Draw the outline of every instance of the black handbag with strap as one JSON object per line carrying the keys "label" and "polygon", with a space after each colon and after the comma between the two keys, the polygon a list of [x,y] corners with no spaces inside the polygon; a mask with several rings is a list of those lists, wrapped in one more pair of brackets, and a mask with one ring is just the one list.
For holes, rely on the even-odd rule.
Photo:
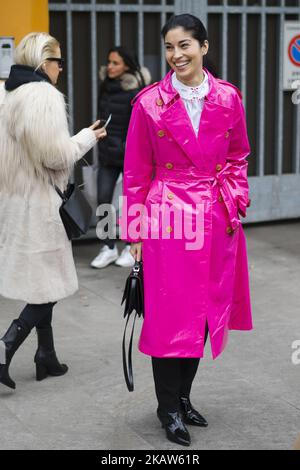
{"label": "black handbag with strap", "polygon": [[69,239],[70,240],[78,238],[87,232],[91,223],[92,213],[92,209],[81,190],[73,184],[69,184],[63,193],[56,185],[55,189],[63,201],[59,210],[62,221]]}
{"label": "black handbag with strap", "polygon": [[[127,318],[124,330],[122,346],[123,367],[124,375],[127,387],[130,392],[134,390],[132,360],[132,347],[135,323],[137,317],[144,317],[144,298],[143,275],[143,263],[136,261],[129,276],[126,281],[123,298],[121,304],[122,305],[125,300],[124,314],[124,318]],[[127,328],[130,317],[134,310],[135,314],[130,339],[128,351],[128,360],[126,357],[126,349],[125,345]]]}

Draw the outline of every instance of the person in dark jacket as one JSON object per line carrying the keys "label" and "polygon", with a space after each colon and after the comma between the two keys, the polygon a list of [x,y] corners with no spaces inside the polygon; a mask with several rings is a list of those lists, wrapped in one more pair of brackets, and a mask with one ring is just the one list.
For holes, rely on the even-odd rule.
{"label": "person in dark jacket", "polygon": [[[135,55],[121,46],[111,49],[108,54],[107,66],[102,66],[99,71],[100,83],[98,106],[98,117],[105,120],[112,116],[107,128],[108,136],[105,143],[98,146],[99,169],[98,174],[98,205],[111,203],[116,183],[120,174],[123,170],[124,155],[127,132],[132,110],[131,101],[143,87],[150,84],[151,76],[147,68],[141,68]],[[126,246],[119,257],[114,238],[104,238],[104,245],[97,256],[91,263],[92,268],[103,268],[114,262],[117,266],[129,267],[134,265],[134,259],[130,253],[130,245]]]}

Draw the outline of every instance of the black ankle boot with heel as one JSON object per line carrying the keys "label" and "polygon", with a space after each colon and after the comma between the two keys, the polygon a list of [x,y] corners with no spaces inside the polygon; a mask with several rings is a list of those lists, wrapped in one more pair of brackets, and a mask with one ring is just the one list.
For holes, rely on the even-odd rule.
{"label": "black ankle boot with heel", "polygon": [[14,381],[10,378],[9,373],[9,367],[11,362],[14,355],[17,350],[27,337],[31,330],[18,320],[14,320],[3,337],[2,337],[0,341],[2,341],[5,349],[5,360],[2,364],[0,361],[0,382],[10,388],[15,389],[16,385]]}
{"label": "black ankle boot with heel", "polygon": [[205,418],[193,407],[189,398],[187,397],[180,397],[180,403],[182,415],[184,423],[191,425],[202,427],[206,427],[209,425],[208,424]]}
{"label": "black ankle boot with heel", "polygon": [[38,340],[38,348],[35,355],[34,360],[36,367],[36,380],[40,381],[44,379],[49,376],[60,376],[65,374],[69,370],[66,364],[62,364],[58,361],[54,347],[53,335],[53,331],[51,326],[45,328],[36,328]]}
{"label": "black ankle boot with heel", "polygon": [[191,440],[189,433],[184,424],[182,420],[179,412],[161,412],[158,408],[157,415],[162,425],[166,432],[166,436],[168,440],[177,444],[185,446],[190,446]]}

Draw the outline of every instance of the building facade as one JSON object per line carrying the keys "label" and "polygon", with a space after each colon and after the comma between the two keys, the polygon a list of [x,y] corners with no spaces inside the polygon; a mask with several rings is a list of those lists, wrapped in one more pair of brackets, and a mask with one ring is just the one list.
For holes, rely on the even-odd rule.
{"label": "building facade", "polygon": [[[62,53],[66,60],[66,71],[60,82],[61,89],[67,95],[72,130],[76,131],[97,119],[98,68],[105,63],[107,52],[111,46],[121,44],[136,50],[141,63],[150,69],[154,80],[159,80],[167,71],[160,31],[167,19],[174,13],[192,13],[199,17],[207,27],[210,44],[209,56],[215,65],[221,78],[230,81],[241,89],[246,110],[249,136],[252,150],[249,160],[249,170],[252,204],[247,218],[248,222],[275,220],[300,217],[300,104],[292,102],[292,92],[283,90],[284,21],[300,21],[300,0],[113,0],[109,1],[91,0],[49,0],[50,32],[61,41]],[[76,171],[76,178],[81,179],[81,170],[79,166]],[[97,157],[95,152],[87,158],[91,162]]]}

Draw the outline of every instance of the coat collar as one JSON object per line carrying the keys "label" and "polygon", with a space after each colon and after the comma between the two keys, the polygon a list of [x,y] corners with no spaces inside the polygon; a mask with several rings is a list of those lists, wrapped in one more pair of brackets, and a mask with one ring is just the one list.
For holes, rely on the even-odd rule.
{"label": "coat collar", "polygon": [[206,152],[209,145],[207,141],[208,136],[212,134],[212,127],[219,123],[225,126],[230,120],[232,113],[232,109],[219,103],[217,98],[218,94],[219,84],[212,74],[205,68],[206,73],[208,74],[209,86],[209,92],[204,99],[204,106],[202,112],[198,136],[196,137],[192,124],[180,95],[173,86],[171,77],[174,72],[170,71],[166,76],[159,84],[159,92],[164,105],[164,109],[160,116],[162,123],[168,130],[170,134],[190,159],[196,167],[204,169],[209,173],[209,157]]}
{"label": "coat collar", "polygon": [[44,73],[40,70],[36,70],[32,67],[25,65],[16,64],[11,66],[10,74],[8,78],[5,83],[5,89],[8,91],[12,91],[25,84],[33,82],[39,82],[43,81],[47,82],[51,84],[50,78]]}
{"label": "coat collar", "polygon": [[[172,69],[163,79],[159,84],[159,89],[161,97],[165,105],[169,105],[175,98],[179,98],[179,95],[176,89],[173,87],[171,78],[173,73]],[[217,93],[219,86],[217,79],[205,68],[204,69],[208,76],[209,84],[209,92],[205,98],[205,100],[212,102],[216,102],[217,97]]]}

